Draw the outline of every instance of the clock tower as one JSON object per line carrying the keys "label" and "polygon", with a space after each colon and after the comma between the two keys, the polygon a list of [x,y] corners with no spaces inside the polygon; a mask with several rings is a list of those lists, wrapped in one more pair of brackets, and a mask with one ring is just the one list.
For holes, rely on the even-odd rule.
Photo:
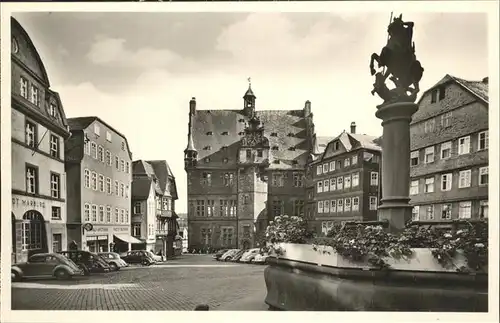
{"label": "clock tower", "polygon": [[254,115],[255,111],[255,101],[256,97],[253,92],[251,88],[251,86],[250,77],[248,80],[249,82],[249,86],[243,98],[244,100],[244,107],[243,109],[244,113],[247,117],[251,117]]}

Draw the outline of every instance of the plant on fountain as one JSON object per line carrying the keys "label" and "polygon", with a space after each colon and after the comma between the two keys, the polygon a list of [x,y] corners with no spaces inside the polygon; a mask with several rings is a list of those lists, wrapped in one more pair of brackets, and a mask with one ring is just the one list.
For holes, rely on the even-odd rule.
{"label": "plant on fountain", "polygon": [[276,247],[276,244],[281,243],[291,243],[304,244],[309,242],[307,241],[313,237],[313,232],[309,230],[306,221],[300,217],[294,216],[283,215],[275,217],[274,221],[270,222],[266,229],[265,237],[266,243],[262,250],[263,252],[274,253],[281,256],[283,252],[280,247]]}

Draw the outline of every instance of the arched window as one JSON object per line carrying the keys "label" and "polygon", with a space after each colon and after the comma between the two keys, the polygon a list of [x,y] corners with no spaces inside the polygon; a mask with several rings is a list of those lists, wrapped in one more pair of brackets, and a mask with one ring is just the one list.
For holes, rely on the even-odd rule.
{"label": "arched window", "polygon": [[22,227],[22,250],[29,250],[42,249],[43,233],[43,229],[44,221],[42,216],[39,212],[35,211],[29,211],[24,214],[23,218]]}

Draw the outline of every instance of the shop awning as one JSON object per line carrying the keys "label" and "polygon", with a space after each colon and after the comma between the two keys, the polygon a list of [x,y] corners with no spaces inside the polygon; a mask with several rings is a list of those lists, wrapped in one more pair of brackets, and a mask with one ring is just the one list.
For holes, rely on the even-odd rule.
{"label": "shop awning", "polygon": [[127,234],[114,234],[114,236],[123,241],[128,243],[135,244],[143,244],[144,242]]}

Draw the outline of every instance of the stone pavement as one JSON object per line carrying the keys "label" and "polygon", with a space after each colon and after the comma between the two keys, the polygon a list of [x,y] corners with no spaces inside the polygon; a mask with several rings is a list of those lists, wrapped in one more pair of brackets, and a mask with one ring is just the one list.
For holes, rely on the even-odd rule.
{"label": "stone pavement", "polygon": [[209,255],[187,255],[179,259],[148,267],[134,266],[115,272],[103,274],[94,274],[89,277],[79,277],[69,281],[44,280],[16,282],[12,284],[12,310],[193,310],[197,304],[208,304],[211,310],[267,310],[264,300],[266,291],[263,275],[264,266],[232,263],[215,262]]}

